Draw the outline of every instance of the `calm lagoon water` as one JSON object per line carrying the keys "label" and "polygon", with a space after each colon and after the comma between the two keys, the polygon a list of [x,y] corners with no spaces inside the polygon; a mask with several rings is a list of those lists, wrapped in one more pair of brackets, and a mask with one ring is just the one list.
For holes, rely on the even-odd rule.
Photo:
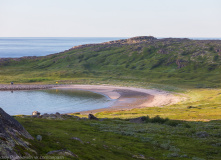
{"label": "calm lagoon water", "polygon": [[63,113],[67,113],[83,111],[102,108],[108,107],[112,105],[115,101],[105,96],[95,93],[87,91],[76,90],[66,89],[51,89],[47,90],[43,90],[25,91],[0,91],[0,107],[5,110],[8,114],[13,115],[17,115],[21,114],[26,115],[31,115],[33,111],[39,111],[41,114],[46,113],[57,113],[55,112]]}

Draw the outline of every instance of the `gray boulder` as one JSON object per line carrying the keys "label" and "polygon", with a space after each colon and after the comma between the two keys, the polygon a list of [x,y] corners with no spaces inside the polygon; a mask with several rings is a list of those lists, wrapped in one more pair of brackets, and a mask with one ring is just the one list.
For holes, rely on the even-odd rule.
{"label": "gray boulder", "polygon": [[42,141],[42,136],[41,135],[37,135],[36,138],[38,141]]}
{"label": "gray boulder", "polygon": [[49,114],[45,113],[42,115],[42,118],[48,118],[49,116]]}
{"label": "gray boulder", "polygon": [[71,139],[76,140],[82,143],[83,145],[83,142],[80,138],[76,137],[72,137]]}
{"label": "gray boulder", "polygon": [[88,119],[93,120],[100,120],[92,114],[89,114],[88,117]]}
{"label": "gray boulder", "polygon": [[61,149],[63,150],[57,150],[48,152],[47,155],[54,155],[65,156],[69,156],[75,158],[79,157],[78,156],[70,151],[65,149]]}
{"label": "gray boulder", "polygon": [[[27,157],[29,155],[27,151],[28,151],[34,154],[34,155],[37,153],[28,146],[29,143],[24,140],[25,139],[33,139],[33,138],[24,128],[19,122],[9,115],[1,108],[0,109],[0,151],[0,155],[3,157],[11,157],[8,159],[19,159],[15,157],[17,157],[23,155],[27,153]],[[24,148],[24,150],[23,151],[19,151],[14,149],[16,146],[20,146]]]}
{"label": "gray boulder", "polygon": [[205,138],[209,137],[209,134],[205,131],[199,131],[201,132],[197,132],[196,135],[197,137],[201,138]]}

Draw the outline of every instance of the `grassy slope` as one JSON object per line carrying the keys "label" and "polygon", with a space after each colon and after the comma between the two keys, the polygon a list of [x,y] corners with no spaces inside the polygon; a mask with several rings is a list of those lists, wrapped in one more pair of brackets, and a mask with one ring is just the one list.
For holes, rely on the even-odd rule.
{"label": "grassy slope", "polygon": [[[170,123],[163,124],[153,123],[137,124],[131,123],[125,120],[115,119],[110,119],[102,121],[79,120],[71,118],[66,120],[51,120],[15,117],[17,120],[24,125],[31,135],[35,137],[39,134],[43,136],[43,140],[40,142],[36,141],[30,141],[32,148],[35,148],[38,152],[38,156],[45,156],[47,152],[54,150],[67,149],[78,155],[79,159],[86,159],[101,160],[105,159],[109,160],[130,159],[136,159],[142,155],[147,159],[152,160],[170,160],[177,159],[181,160],[190,159],[198,159],[196,160],[211,159],[218,160],[221,156],[221,150],[220,146],[221,138],[220,134],[221,128],[221,121],[201,122],[192,122],[170,121]],[[207,132],[210,136],[206,138],[200,138],[196,135],[201,132]],[[83,142],[71,139],[73,137],[80,138]]]}
{"label": "grassy slope", "polygon": [[136,81],[151,82],[163,84],[186,85],[193,87],[215,87],[220,86],[221,70],[220,63],[221,65],[221,41],[200,41],[184,39],[143,39],[136,38],[135,40],[131,39],[123,41],[117,41],[111,44],[107,43],[80,47],[58,54],[35,58],[25,58],[17,60],[8,60],[1,62],[0,72],[1,83],[9,82],[12,80],[18,83],[39,82],[45,81],[48,82],[56,82],[53,80],[69,80],[74,82],[80,78],[95,79],[117,79],[127,81],[133,80]]}

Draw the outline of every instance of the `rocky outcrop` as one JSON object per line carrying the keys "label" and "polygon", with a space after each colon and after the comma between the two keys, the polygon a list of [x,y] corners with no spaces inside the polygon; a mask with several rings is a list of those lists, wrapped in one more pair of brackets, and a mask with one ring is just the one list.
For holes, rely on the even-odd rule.
{"label": "rocky outcrop", "polygon": [[33,138],[24,128],[19,122],[9,115],[1,108],[0,109],[0,154],[1,156],[9,159],[20,159],[19,157],[26,155],[26,156],[30,156],[30,154],[36,154],[36,152],[30,148],[29,143],[24,140],[27,139],[33,139]]}
{"label": "rocky outcrop", "polygon": [[65,114],[61,114],[57,112],[55,114],[51,114],[45,113],[42,115],[35,115],[29,116],[23,115],[20,117],[24,118],[28,118],[26,117],[33,118],[37,118],[41,119],[40,118],[44,119],[59,120],[65,120],[70,118],[83,119],[85,118],[81,118],[77,116]]}
{"label": "rocky outcrop", "polygon": [[119,44],[117,45],[131,44],[135,44],[144,43],[144,42],[157,40],[158,39],[152,36],[137,36],[139,37],[134,37],[127,39],[116,40],[102,43],[94,44],[87,44],[76,46],[75,46],[72,48],[70,49],[80,49],[88,47],[104,46],[107,45],[115,45]]}
{"label": "rocky outcrop", "polygon": [[137,36],[139,37],[134,37],[127,39],[127,42],[130,43],[139,43],[149,41],[156,40],[158,39],[152,36]]}

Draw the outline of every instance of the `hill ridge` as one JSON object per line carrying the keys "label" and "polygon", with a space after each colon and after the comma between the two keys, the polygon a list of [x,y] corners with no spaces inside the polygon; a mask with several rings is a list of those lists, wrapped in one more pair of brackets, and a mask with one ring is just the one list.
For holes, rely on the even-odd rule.
{"label": "hill ridge", "polygon": [[101,76],[108,77],[136,79],[142,79],[146,81],[159,81],[160,77],[165,77],[163,83],[168,83],[170,78],[180,81],[187,81],[185,82],[196,81],[198,79],[203,81],[205,80],[210,83],[221,83],[215,77],[220,76],[221,70],[221,40],[193,40],[186,38],[166,38],[160,39],[150,36],[142,36],[95,44],[88,44],[76,46],[66,51],[45,56],[39,57],[28,57],[0,59],[1,72],[4,74],[10,74],[11,69],[13,68],[17,70],[16,74],[22,74],[25,72],[36,72],[35,76],[45,77],[58,76],[63,78],[68,77],[89,77],[87,76],[97,77]]}

